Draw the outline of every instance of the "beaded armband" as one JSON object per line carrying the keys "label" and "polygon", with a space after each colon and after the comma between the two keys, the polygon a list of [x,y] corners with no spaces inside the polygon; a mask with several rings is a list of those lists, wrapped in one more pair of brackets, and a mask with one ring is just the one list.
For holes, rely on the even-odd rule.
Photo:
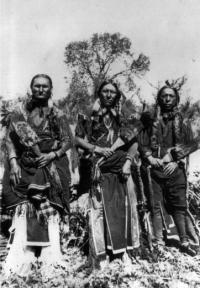
{"label": "beaded armband", "polygon": [[128,152],[126,155],[126,160],[131,160],[129,161],[133,162],[133,158]]}
{"label": "beaded armband", "polygon": [[58,153],[55,151],[52,152],[55,154],[55,159],[59,159]]}
{"label": "beaded armband", "polygon": [[9,162],[11,162],[12,159],[17,159],[17,157],[15,156],[13,156],[9,158]]}

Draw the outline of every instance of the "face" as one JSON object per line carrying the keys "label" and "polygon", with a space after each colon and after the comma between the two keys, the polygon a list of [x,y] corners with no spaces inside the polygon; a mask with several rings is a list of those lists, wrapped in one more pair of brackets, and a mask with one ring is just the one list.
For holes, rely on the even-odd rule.
{"label": "face", "polygon": [[38,100],[48,100],[50,98],[51,94],[51,89],[52,91],[51,85],[48,79],[43,77],[37,77],[36,79],[35,77],[33,84],[31,88],[33,97]]}
{"label": "face", "polygon": [[169,111],[177,104],[177,97],[173,89],[169,88],[165,88],[162,92],[160,96],[160,100],[161,108],[164,108],[164,110]]}
{"label": "face", "polygon": [[117,91],[115,87],[111,84],[107,84],[101,89],[100,96],[102,104],[106,107],[112,107],[112,106],[114,103],[116,99],[117,95]]}

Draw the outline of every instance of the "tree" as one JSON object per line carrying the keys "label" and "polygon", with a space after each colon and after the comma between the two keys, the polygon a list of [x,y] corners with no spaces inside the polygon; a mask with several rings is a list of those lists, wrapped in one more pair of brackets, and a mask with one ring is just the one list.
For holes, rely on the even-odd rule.
{"label": "tree", "polygon": [[65,49],[65,62],[70,69],[75,72],[80,81],[87,83],[87,86],[90,90],[92,87],[92,92],[96,92],[101,82],[109,78],[113,80],[118,81],[126,86],[128,91],[135,89],[134,76],[137,75],[140,77],[149,69],[150,62],[149,58],[142,53],[136,57],[132,49],[131,41],[126,37],[121,36],[120,33],[116,33],[112,34],[108,33],[100,34],[94,33],[90,39],[81,41],[72,42],[67,45]]}
{"label": "tree", "polygon": [[89,113],[92,103],[92,98],[90,94],[89,96],[87,85],[85,81],[81,81],[77,72],[75,71],[74,70],[72,77],[71,83],[70,84],[68,96],[58,102],[58,107],[63,110],[68,117],[69,121],[72,123],[76,120],[78,113],[83,113],[87,115]]}

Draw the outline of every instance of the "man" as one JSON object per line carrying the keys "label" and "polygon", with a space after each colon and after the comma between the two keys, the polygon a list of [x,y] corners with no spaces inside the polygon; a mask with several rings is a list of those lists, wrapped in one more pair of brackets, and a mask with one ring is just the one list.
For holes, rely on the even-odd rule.
{"label": "man", "polygon": [[180,146],[186,145],[192,141],[192,136],[191,129],[185,125],[184,125],[182,117],[178,109],[179,97],[178,91],[176,89],[169,86],[164,86],[159,91],[157,97],[157,113],[152,126],[145,129],[139,138],[141,154],[143,158],[144,168],[144,178],[147,183],[148,181],[148,195],[152,211],[153,221],[153,225],[156,242],[159,248],[164,244],[163,241],[164,216],[163,207],[165,207],[168,213],[172,215],[175,224],[177,229],[180,240],[180,246],[181,250],[195,256],[195,251],[190,247],[188,230],[186,190],[187,182],[184,164],[176,158]]}
{"label": "man", "polygon": [[70,176],[66,151],[73,145],[72,135],[65,115],[53,105],[51,101],[52,89],[52,79],[47,75],[43,74],[39,74],[33,77],[30,87],[32,92],[31,99],[29,99],[20,107],[15,109],[7,114],[6,121],[7,126],[6,143],[7,156],[8,160],[5,167],[5,172],[3,182],[3,208],[12,213],[13,219],[11,228],[10,247],[5,263],[5,269],[6,273],[13,272],[23,275],[29,271],[31,264],[36,261],[38,256],[39,261],[48,265],[57,263],[61,261],[59,229],[60,221],[65,219],[69,212],[69,184]]}
{"label": "man", "polygon": [[[139,235],[137,209],[136,210],[137,202],[134,186],[131,175],[131,166],[133,158],[137,150],[137,143],[131,130],[125,133],[126,127],[122,128],[121,94],[116,84],[111,81],[104,81],[100,86],[98,92],[98,98],[94,104],[90,119],[85,117],[81,117],[76,129],[76,138],[77,146],[83,149],[88,154],[89,158],[90,175],[85,177],[90,184],[90,207],[89,214],[90,234],[91,252],[93,252],[93,260],[97,257],[103,258],[106,254],[110,256],[110,260],[116,257],[122,257],[127,250],[131,250],[139,246]],[[123,139],[127,143],[127,147],[118,147],[124,144]]]}

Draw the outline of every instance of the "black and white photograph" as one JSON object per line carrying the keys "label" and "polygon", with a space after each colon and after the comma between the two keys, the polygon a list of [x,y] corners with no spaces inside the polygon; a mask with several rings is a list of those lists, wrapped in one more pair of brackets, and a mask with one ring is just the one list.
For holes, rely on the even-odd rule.
{"label": "black and white photograph", "polygon": [[200,0],[0,0],[0,287],[5,288],[171,288],[200,288]]}

